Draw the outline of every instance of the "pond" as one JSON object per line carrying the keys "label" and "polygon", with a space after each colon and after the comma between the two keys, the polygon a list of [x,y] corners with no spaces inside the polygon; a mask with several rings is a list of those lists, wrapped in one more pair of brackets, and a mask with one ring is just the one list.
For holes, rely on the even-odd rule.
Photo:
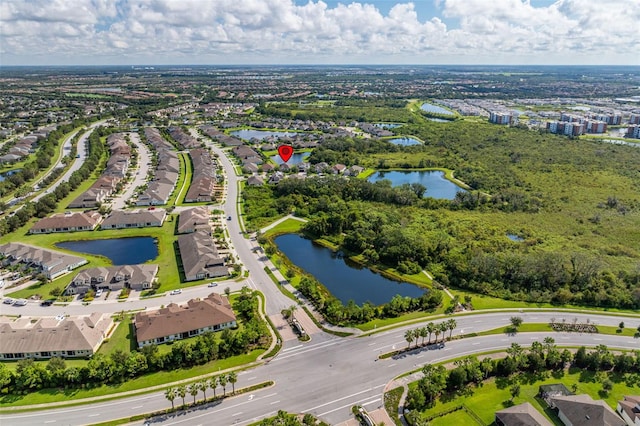
{"label": "pond", "polygon": [[417,145],[421,144],[422,143],[418,140],[412,137],[397,137],[399,138],[388,139],[388,142],[398,145],[406,146]]}
{"label": "pond", "polygon": [[507,237],[511,240],[517,242],[521,242],[525,239],[515,234],[506,234]]}
{"label": "pond", "polygon": [[23,169],[13,169],[15,170],[11,170],[1,173],[0,174],[0,182],[4,181],[6,178],[7,177],[19,172],[20,171]]}
{"label": "pond", "polygon": [[254,138],[262,140],[271,137],[281,138],[282,137],[294,137],[296,134],[296,132],[291,132],[273,131],[267,130],[245,129],[230,132],[231,135],[235,136],[248,141]]}
{"label": "pond", "polygon": [[[291,158],[285,163],[290,166],[304,162],[306,158],[310,156],[311,152],[302,152],[300,153],[296,153],[292,154]],[[279,165],[284,163],[284,162],[279,155],[275,155],[270,157],[270,159]]]}
{"label": "pond", "polygon": [[158,256],[158,248],[155,238],[149,237],[132,237],[130,238],[119,238],[109,239],[69,241],[57,243],[57,247],[66,249],[78,252],[104,256],[112,261],[113,265],[139,264],[154,259]]}
{"label": "pond", "polygon": [[379,128],[386,129],[392,129],[400,127],[404,125],[404,123],[373,123],[374,126]]}
{"label": "pond", "polygon": [[421,109],[426,112],[447,115],[453,115],[455,114],[451,111],[446,109],[440,106],[428,103],[424,103],[421,105]]}
{"label": "pond", "polygon": [[454,183],[444,178],[444,172],[440,171],[379,171],[370,176],[368,180],[374,182],[385,180],[390,180],[393,186],[399,186],[403,184],[420,183],[428,188],[423,197],[428,197],[440,199],[454,199],[457,192],[465,192],[465,190]]}
{"label": "pond", "polygon": [[275,242],[279,249],[283,253],[296,265],[312,275],[320,282],[337,298],[345,305],[351,300],[360,305],[368,301],[377,306],[389,302],[397,293],[402,296],[419,297],[426,291],[416,285],[392,280],[341,257],[336,256],[332,250],[318,245],[312,241],[296,234],[285,234],[275,238]]}

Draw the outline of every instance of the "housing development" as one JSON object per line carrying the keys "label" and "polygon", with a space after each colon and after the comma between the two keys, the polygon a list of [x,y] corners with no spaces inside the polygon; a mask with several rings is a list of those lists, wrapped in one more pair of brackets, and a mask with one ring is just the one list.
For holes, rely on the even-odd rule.
{"label": "housing development", "polygon": [[212,66],[175,66],[50,68],[0,67],[0,424],[73,424],[358,425],[640,425],[640,213],[640,70],[633,66]]}

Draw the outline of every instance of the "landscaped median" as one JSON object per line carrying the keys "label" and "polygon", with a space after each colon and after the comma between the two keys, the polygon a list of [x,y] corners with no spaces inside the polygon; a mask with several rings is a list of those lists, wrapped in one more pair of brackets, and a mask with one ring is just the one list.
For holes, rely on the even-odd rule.
{"label": "landscaped median", "polygon": [[[161,416],[168,416],[175,413],[175,415],[185,415],[194,410],[207,409],[211,406],[220,404],[223,400],[241,395],[247,393],[263,389],[274,385],[274,381],[269,381],[236,390],[233,393],[221,395],[217,395],[211,398],[204,398],[193,403],[186,404],[176,407],[150,413],[136,415],[129,417],[119,419],[95,424],[92,426],[114,426]],[[191,397],[191,394],[187,393],[184,398]],[[196,385],[196,381],[188,386]],[[202,390],[198,385],[198,393]]]}

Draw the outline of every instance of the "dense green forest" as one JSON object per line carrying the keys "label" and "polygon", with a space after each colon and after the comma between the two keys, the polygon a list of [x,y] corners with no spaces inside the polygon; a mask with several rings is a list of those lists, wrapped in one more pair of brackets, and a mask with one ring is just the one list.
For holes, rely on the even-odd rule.
{"label": "dense green forest", "polygon": [[[245,189],[246,214],[249,224],[259,226],[275,217],[293,211],[298,215],[310,218],[303,231],[314,237],[328,237],[343,249],[361,256],[373,265],[386,265],[410,274],[424,267],[442,284],[509,299],[626,308],[640,308],[640,194],[636,186],[640,179],[640,149],[586,140],[570,139],[523,129],[461,121],[454,123],[428,123],[401,127],[403,133],[415,135],[426,141],[425,145],[402,147],[377,139],[342,139],[325,143],[312,153],[311,162],[358,164],[376,169],[442,167],[453,169],[456,176],[474,189],[451,200],[423,198],[424,186],[408,185],[392,188],[389,182],[370,183],[365,180],[324,177],[285,180],[273,188]],[[512,241],[506,234],[517,235],[522,241]]]}

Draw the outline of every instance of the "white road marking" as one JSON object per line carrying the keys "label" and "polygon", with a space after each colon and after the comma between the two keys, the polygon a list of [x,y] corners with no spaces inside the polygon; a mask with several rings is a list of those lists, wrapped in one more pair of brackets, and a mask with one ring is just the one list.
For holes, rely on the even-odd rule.
{"label": "white road marking", "polygon": [[129,408],[131,409],[136,409],[141,408],[144,406],[142,405],[138,405],[140,406],[135,406]]}
{"label": "white road marking", "polygon": [[230,416],[234,417],[232,416],[238,416],[242,414],[244,412],[239,412],[235,413]]}
{"label": "white road marking", "polygon": [[100,415],[100,413],[96,413],[98,414],[91,414],[87,416],[89,417],[96,417]]}
{"label": "white road marking", "polygon": [[274,405],[275,404],[280,403],[280,400],[276,400],[278,401],[271,402],[270,405]]}
{"label": "white road marking", "polygon": [[[354,404],[347,404],[332,410],[328,411],[327,411],[318,415],[320,417],[324,416],[331,413],[354,405]],[[358,404],[362,406],[377,402],[382,400],[378,397],[374,399],[369,401]],[[356,405],[357,405],[359,401],[358,400],[355,404]]]}
{"label": "white road marking", "polygon": [[387,368],[390,368],[396,366],[396,363],[395,363],[388,365]]}
{"label": "white road marking", "polygon": [[475,342],[473,343],[471,344],[473,345],[480,345],[480,342]]}
{"label": "white road marking", "polygon": [[319,408],[329,405],[333,404],[333,403],[359,395],[363,393],[369,392],[376,389],[381,388],[386,386],[386,383],[355,393],[326,403],[325,403],[312,408],[307,409],[302,411],[303,412],[310,412]]}

